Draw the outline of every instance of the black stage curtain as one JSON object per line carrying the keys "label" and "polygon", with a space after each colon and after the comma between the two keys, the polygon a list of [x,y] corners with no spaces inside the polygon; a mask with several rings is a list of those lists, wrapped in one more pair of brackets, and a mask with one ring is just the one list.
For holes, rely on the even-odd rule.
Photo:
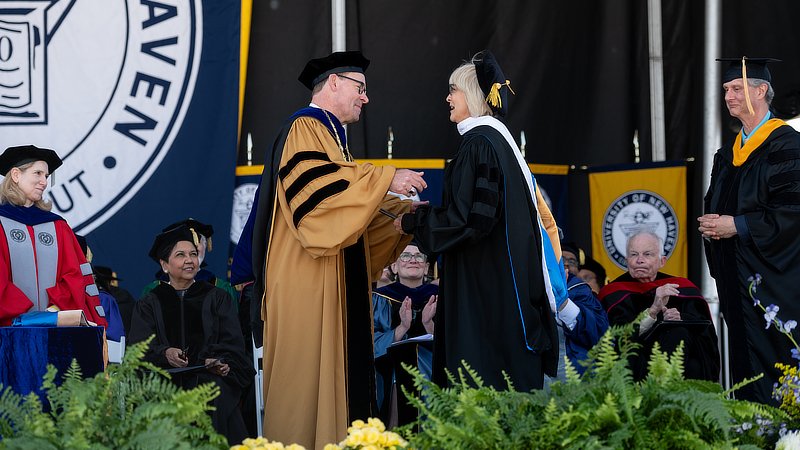
{"label": "black stage curtain", "polygon": [[[509,96],[510,112],[505,122],[518,141],[523,130],[527,139],[527,160],[532,163],[576,165],[569,178],[571,236],[582,248],[590,249],[586,174],[579,167],[634,162],[634,136],[637,132],[641,161],[651,161],[647,2],[634,0],[550,2],[523,0],[451,0],[431,1],[347,0],[347,50],[361,50],[372,62],[368,72],[368,103],[359,122],[348,126],[350,149],[356,158],[385,158],[389,127],[394,131],[393,153],[395,158],[451,158],[461,141],[454,124],[448,122],[447,77],[459,64],[484,48],[493,51],[517,95]],[[310,94],[296,79],[308,59],[329,54],[331,47],[330,1],[294,0],[290,2],[254,1],[245,106],[238,160],[240,165],[246,164],[246,135],[253,134],[253,164],[263,162],[268,146],[283,121],[310,101]],[[674,0],[662,3],[666,145],[667,159],[696,158],[689,165],[689,218],[699,215],[706,186],[702,186],[704,1]],[[723,5],[723,56],[775,57],[786,62],[770,66],[777,96],[772,106],[781,118],[790,118],[800,111],[800,60],[793,49],[800,40],[796,19],[800,14],[800,3],[783,0],[726,0]],[[701,263],[699,234],[693,233],[690,242],[690,278],[698,280]],[[733,138],[728,114],[723,102],[723,142]]]}

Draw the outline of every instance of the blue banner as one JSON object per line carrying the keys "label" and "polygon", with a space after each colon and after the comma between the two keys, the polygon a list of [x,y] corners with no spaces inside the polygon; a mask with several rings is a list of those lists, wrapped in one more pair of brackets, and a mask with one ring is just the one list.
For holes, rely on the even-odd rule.
{"label": "blue banner", "polygon": [[[146,256],[156,235],[168,224],[191,217],[213,226],[216,234],[226,238],[230,228],[230,193],[233,188],[237,147],[240,7],[238,0],[170,0],[82,1],[0,0],[0,82],[0,148],[28,143],[55,150],[65,162],[54,175],[54,185],[44,194],[56,213],[64,217],[76,233],[86,235],[96,264],[112,267],[123,281],[122,285],[136,297],[160,267]],[[211,270],[224,276],[227,253],[224,248],[206,256]],[[5,2],[15,8],[1,8]]]}

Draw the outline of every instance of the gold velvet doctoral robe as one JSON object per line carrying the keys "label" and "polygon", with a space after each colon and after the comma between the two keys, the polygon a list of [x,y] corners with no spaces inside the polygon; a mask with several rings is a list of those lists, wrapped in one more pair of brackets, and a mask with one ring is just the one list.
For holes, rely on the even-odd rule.
{"label": "gold velvet doctoral robe", "polygon": [[[272,151],[282,151],[275,193],[262,190],[261,195],[274,195],[275,199],[266,257],[262,318],[264,322],[264,438],[321,449],[328,443],[337,443],[344,439],[350,421],[368,417],[350,417],[355,396],[370,396],[372,406],[375,398],[370,283],[380,278],[383,267],[397,258],[410,238],[397,234],[390,218],[378,212],[381,207],[395,214],[410,211],[410,203],[386,194],[395,172],[394,168],[345,161],[336,139],[328,127],[315,118],[300,116],[291,124],[282,149],[278,138]],[[347,294],[363,295],[369,316],[348,324]],[[367,273],[346,273],[347,247],[363,253]],[[356,327],[362,331],[359,340],[368,341],[359,355],[347,355],[348,338]],[[354,371],[352,359],[370,362]],[[361,408],[362,413],[377,416],[377,411]]]}

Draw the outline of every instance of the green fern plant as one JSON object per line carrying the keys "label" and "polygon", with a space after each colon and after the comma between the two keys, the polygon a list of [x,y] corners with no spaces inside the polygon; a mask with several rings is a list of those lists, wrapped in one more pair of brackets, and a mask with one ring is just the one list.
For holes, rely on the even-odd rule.
{"label": "green fern plant", "polygon": [[[479,375],[466,364],[457,370],[457,376],[448,373],[451,387],[444,389],[426,380],[415,368],[405,367],[414,377],[415,388],[426,393],[421,399],[404,390],[409,402],[419,409],[421,421],[402,428],[411,448],[470,449],[734,449],[770,448],[778,437],[741,425],[748,423],[777,423],[790,419],[784,412],[764,405],[731,399],[718,383],[683,379],[683,351],[681,347],[670,356],[654,347],[649,365],[649,374],[644,381],[634,382],[627,358],[640,347],[629,338],[633,335],[633,324],[621,327],[612,327],[589,354],[587,371],[582,378],[568,362],[566,381],[553,383],[550,391],[516,392],[507,377],[507,390],[500,391],[484,385]],[[411,431],[417,423],[420,431],[415,436]]]}
{"label": "green fern plant", "polygon": [[201,385],[191,390],[183,390],[171,383],[166,371],[142,360],[150,340],[128,347],[122,365],[109,365],[108,370],[89,379],[82,379],[80,369],[74,359],[60,386],[55,385],[56,368],[49,366],[42,385],[51,408],[50,412],[43,412],[42,403],[35,392],[23,397],[0,385],[0,450],[10,449],[117,449],[126,450],[151,449],[228,449],[227,440],[214,431],[208,414],[210,401],[220,394],[218,388],[212,384]]}

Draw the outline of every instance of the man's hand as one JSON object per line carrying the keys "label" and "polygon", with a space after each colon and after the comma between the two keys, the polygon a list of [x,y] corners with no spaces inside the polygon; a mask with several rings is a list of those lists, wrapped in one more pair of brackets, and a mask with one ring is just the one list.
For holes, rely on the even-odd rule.
{"label": "man's hand", "polygon": [[399,315],[401,322],[395,329],[393,342],[397,342],[400,341],[410,328],[412,319],[411,301],[410,297],[406,297],[402,303],[399,310]]}
{"label": "man's hand", "polygon": [[173,367],[180,368],[188,366],[188,361],[185,357],[181,357],[182,353],[180,349],[171,347],[165,350],[165,355],[169,364]]}
{"label": "man's hand", "polygon": [[673,308],[669,308],[671,309],[667,309],[664,313],[664,320],[667,321],[682,321],[680,313],[677,309]]}
{"label": "man's hand", "polygon": [[433,319],[436,313],[438,297],[438,295],[432,295],[427,303],[423,309],[422,314],[422,323],[425,329],[428,334],[434,334],[434,324]]}
{"label": "man's hand", "polygon": [[737,235],[738,233],[736,229],[733,217],[728,215],[708,214],[696,218],[700,225],[698,229],[702,234],[703,238],[708,238],[717,240],[721,239],[730,238]]}
{"label": "man's hand", "polygon": [[[665,321],[666,317],[667,310],[666,306],[670,296],[675,296],[679,295],[678,289],[679,285],[672,283],[667,283],[656,289],[654,301],[649,310],[649,314],[651,318],[656,319],[658,312],[665,312]],[[678,311],[673,309],[674,311]]]}
{"label": "man's hand", "polygon": [[390,185],[389,190],[393,192],[403,194],[412,197],[417,193],[423,191],[427,186],[427,184],[422,177],[425,172],[418,172],[407,169],[397,169]]}

